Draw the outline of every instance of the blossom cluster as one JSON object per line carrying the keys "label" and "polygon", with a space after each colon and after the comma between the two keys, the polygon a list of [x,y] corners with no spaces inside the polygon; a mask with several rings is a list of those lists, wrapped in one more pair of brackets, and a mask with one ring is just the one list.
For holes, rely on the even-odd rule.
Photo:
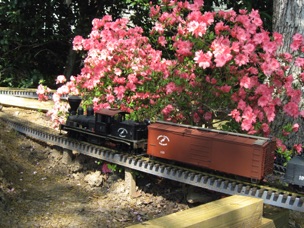
{"label": "blossom cluster", "polygon": [[[100,19],[94,19],[92,23],[92,30],[87,39],[77,35],[73,42],[74,50],[85,52],[84,66],[78,76],[71,76],[71,80],[58,89],[53,98],[57,104],[61,95],[71,93],[83,95],[86,105],[92,105],[95,110],[102,108],[117,107],[132,112],[134,118],[161,118],[172,121],[199,125],[212,126],[213,120],[218,119],[226,120],[230,118],[239,125],[241,131],[251,134],[257,134],[267,136],[271,134],[271,125],[275,120],[278,113],[283,113],[295,119],[304,117],[304,112],[301,106],[302,93],[301,88],[304,83],[304,58],[300,56],[304,53],[304,38],[299,34],[294,35],[291,47],[292,53],[286,53],[278,54],[277,50],[283,44],[283,35],[276,33],[271,34],[264,30],[262,21],[257,10],[248,11],[242,9],[238,13],[234,11],[203,12],[203,0],[195,0],[193,4],[187,1],[163,0],[160,5],[151,5],[150,16],[154,23],[149,37],[144,36],[142,28],[128,26],[128,20],[123,18],[112,22],[111,16],[107,15]],[[284,143],[279,139],[286,136],[283,131],[278,137],[278,145],[283,154],[288,148],[283,148]],[[289,69],[294,64],[301,72],[297,75],[288,75]],[[300,142],[293,147],[297,152],[301,154],[302,146]],[[294,132],[298,130],[297,123],[293,123],[293,128],[288,132]],[[52,115],[56,116],[58,110],[63,111],[56,105]],[[61,76],[58,82],[62,83],[66,79]]]}

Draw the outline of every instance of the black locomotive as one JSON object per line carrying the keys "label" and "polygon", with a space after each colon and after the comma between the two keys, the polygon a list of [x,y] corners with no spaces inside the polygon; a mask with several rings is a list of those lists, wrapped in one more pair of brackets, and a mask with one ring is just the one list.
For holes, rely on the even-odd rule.
{"label": "black locomotive", "polygon": [[[151,152],[157,143],[162,144],[167,144],[169,137],[165,136],[168,132],[173,133],[169,129],[169,124],[164,122],[160,122],[154,125],[161,124],[161,128],[155,127],[147,121],[141,122],[125,119],[128,113],[117,109],[102,109],[95,112],[92,108],[88,108],[85,115],[83,110],[80,106],[81,98],[77,96],[70,96],[68,100],[70,105],[69,115],[65,124],[60,125],[60,130],[66,131],[70,137],[96,144],[110,147],[114,149],[126,151],[143,151],[155,157],[162,157],[178,161],[177,155],[170,157],[162,150],[156,153]],[[186,163],[193,164],[190,162],[192,156],[191,151],[195,150],[196,162],[208,154],[209,160],[206,162],[215,162],[213,151],[204,149],[201,143],[197,144],[193,143],[193,140],[197,140],[198,136],[189,134],[193,129],[193,133],[196,128],[189,126],[185,128],[185,125],[180,125],[180,129],[177,130],[178,137],[182,137],[182,142],[190,147],[181,153],[185,155],[182,160]],[[292,185],[304,187],[304,157],[297,156],[288,161],[284,181]],[[242,158],[245,155],[244,148],[239,142],[240,135],[225,133],[217,130],[216,133],[222,133],[209,137],[207,144],[216,148],[217,145],[213,141],[220,139],[218,143],[222,144],[227,142],[231,142],[232,150],[239,151]],[[251,152],[254,156],[237,163],[247,164],[252,167],[254,173],[257,166],[255,154],[257,151],[257,147],[261,147],[262,151],[265,145],[254,143]],[[232,162],[226,170],[221,170],[222,164],[217,170],[223,172],[234,173],[229,169],[234,169],[239,165]],[[264,156],[259,165],[263,168],[269,163],[272,157]],[[160,133],[156,140],[163,140],[159,142],[153,139],[153,131],[158,131],[158,129],[163,129]],[[180,142],[175,141],[170,153],[175,153],[178,148],[173,147]],[[216,131],[205,129],[197,129],[200,131],[209,131],[214,134]],[[150,146],[147,144],[150,140],[155,141]],[[251,178],[251,175],[242,174],[240,175]],[[227,135],[234,137],[234,139],[227,139]],[[150,134],[147,132],[150,127]],[[224,156],[226,148],[224,149],[223,154]],[[270,164],[272,169],[273,163]],[[207,141],[207,138],[202,139]],[[166,138],[166,143],[163,142]],[[209,167],[205,165],[204,168]]]}
{"label": "black locomotive", "polygon": [[118,109],[102,109],[94,112],[93,108],[88,108],[85,116],[83,109],[79,106],[81,102],[81,98],[77,96],[70,96],[68,100],[70,105],[69,115],[65,124],[60,125],[60,130],[64,130],[68,132],[69,137],[100,145],[104,145],[112,147],[116,149],[133,150],[146,149],[148,129],[147,130],[148,121],[144,122],[139,122],[125,119],[128,112],[124,112]]}

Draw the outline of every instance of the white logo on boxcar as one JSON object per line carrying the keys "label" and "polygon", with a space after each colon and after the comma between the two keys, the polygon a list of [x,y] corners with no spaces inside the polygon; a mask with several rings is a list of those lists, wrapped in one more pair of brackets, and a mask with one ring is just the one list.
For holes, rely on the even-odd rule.
{"label": "white logo on boxcar", "polygon": [[128,133],[127,129],[123,128],[119,128],[117,131],[119,135],[119,137],[125,138],[126,137]]}
{"label": "white logo on boxcar", "polygon": [[167,146],[170,141],[170,140],[167,136],[163,135],[159,135],[157,138],[157,140],[158,140],[160,145],[163,146]]}
{"label": "white logo on boxcar", "polygon": [[304,180],[304,176],[301,176],[300,174],[299,179],[301,181],[303,181]]}

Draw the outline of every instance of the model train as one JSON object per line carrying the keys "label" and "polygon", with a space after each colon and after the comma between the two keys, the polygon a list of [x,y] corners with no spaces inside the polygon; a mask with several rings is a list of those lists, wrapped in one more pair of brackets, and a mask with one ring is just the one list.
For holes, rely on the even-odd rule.
{"label": "model train", "polygon": [[[150,124],[149,121],[139,122],[125,119],[128,113],[117,109],[102,109],[95,112],[92,108],[88,108],[85,115],[83,110],[80,106],[81,98],[77,96],[70,96],[68,100],[70,105],[69,115],[65,124],[60,125],[60,129],[66,131],[69,137],[90,142],[95,144],[113,147],[127,151],[141,150],[154,157],[161,158],[192,165],[203,168],[252,179],[259,181],[273,173],[275,150],[276,146],[275,141],[269,138],[255,136],[228,132],[161,121]],[[303,170],[304,160],[302,157],[296,156],[288,163],[285,178],[285,182],[295,185],[304,186],[304,174]]]}

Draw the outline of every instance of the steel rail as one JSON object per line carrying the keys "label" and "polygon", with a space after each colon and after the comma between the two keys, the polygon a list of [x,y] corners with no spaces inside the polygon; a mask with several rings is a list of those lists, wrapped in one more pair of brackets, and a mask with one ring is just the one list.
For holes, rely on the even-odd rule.
{"label": "steel rail", "polygon": [[22,122],[10,116],[9,117],[2,112],[0,112],[0,119],[17,131],[39,141],[45,142],[49,144],[58,146],[64,149],[77,151],[82,154],[113,163],[135,170],[187,184],[222,193],[229,195],[241,195],[263,199],[264,203],[267,204],[292,210],[302,212],[304,212],[304,196],[299,194],[294,193],[278,189],[271,188],[266,186],[260,186],[248,183],[244,183],[222,177],[212,176],[211,174],[185,168],[148,160],[144,159],[143,157],[126,154],[107,148],[90,144],[85,142],[79,141],[65,137],[54,131],[32,123],[26,122]]}

